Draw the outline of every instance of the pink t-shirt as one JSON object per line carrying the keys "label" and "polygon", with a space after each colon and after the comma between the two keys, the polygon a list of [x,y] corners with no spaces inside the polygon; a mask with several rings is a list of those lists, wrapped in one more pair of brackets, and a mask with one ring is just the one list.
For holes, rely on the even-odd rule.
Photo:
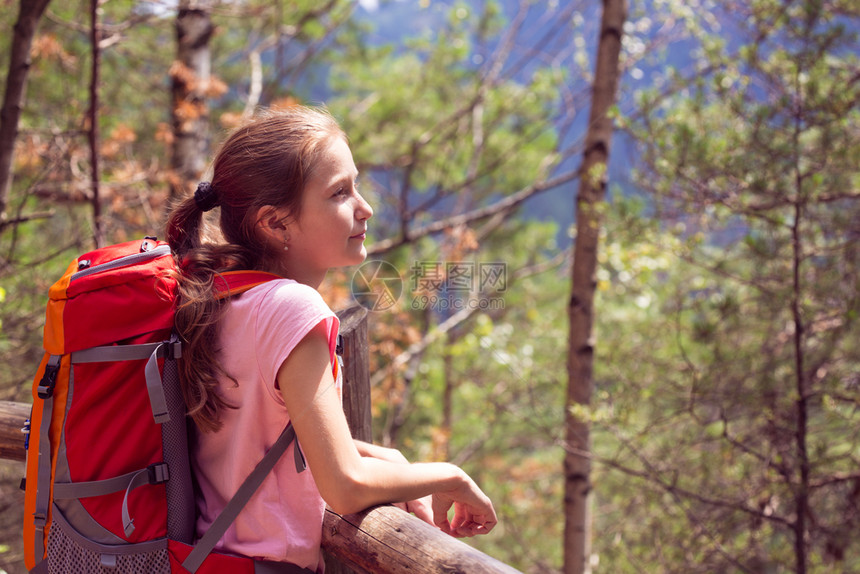
{"label": "pink t-shirt", "polygon": [[[221,415],[222,429],[215,433],[196,433],[193,464],[199,486],[197,535],[205,532],[247,476],[275,441],[290,419],[276,382],[276,375],[285,358],[313,327],[324,321],[328,332],[333,365],[339,321],[315,289],[285,278],[258,286],[231,300],[220,322],[218,344],[222,367],[238,381],[238,385],[226,378],[220,381],[220,391],[227,402],[239,408],[224,410]],[[219,551],[274,561],[287,561],[312,570],[322,571],[320,546],[324,505],[309,468],[300,474],[295,471],[293,442],[216,546]]]}

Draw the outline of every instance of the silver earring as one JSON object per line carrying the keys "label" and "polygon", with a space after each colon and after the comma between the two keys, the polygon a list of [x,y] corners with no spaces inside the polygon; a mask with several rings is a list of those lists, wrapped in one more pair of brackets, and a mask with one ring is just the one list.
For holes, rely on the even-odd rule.
{"label": "silver earring", "polygon": [[288,251],[289,249],[288,241],[286,237],[284,239],[283,249],[284,251]]}

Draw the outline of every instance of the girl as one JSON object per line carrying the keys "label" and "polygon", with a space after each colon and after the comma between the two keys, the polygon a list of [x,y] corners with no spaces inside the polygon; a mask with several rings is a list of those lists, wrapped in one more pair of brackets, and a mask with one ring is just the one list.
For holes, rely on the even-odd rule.
{"label": "girl", "polygon": [[[338,513],[353,513],[379,503],[404,502],[407,509],[453,536],[485,535],[497,522],[491,501],[461,469],[446,463],[408,463],[399,452],[352,440],[341,405],[340,391],[331,371],[339,322],[316,290],[330,267],[359,264],[366,257],[365,234],[373,210],[356,190],[357,171],[344,133],[326,110],[298,107],[261,116],[231,134],[214,160],[211,184],[200,184],[196,193],[179,204],[168,221],[168,239],[181,266],[180,295],[175,322],[184,341],[181,375],[186,403],[198,430],[193,451],[193,465],[200,489],[197,530],[201,536],[290,420],[310,470],[297,474],[291,452],[286,452],[215,548],[253,558],[289,562],[319,573],[321,528],[325,503]],[[212,289],[215,274],[240,268],[267,271],[282,276],[222,303]],[[203,212],[220,206],[219,240],[203,226]]]}

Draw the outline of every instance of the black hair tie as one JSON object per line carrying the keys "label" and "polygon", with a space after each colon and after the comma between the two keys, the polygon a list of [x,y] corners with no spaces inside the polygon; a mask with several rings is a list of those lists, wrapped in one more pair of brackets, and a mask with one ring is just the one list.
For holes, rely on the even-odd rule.
{"label": "black hair tie", "polygon": [[200,182],[194,194],[194,199],[197,206],[202,212],[207,212],[219,205],[219,199],[215,190],[209,182]]}

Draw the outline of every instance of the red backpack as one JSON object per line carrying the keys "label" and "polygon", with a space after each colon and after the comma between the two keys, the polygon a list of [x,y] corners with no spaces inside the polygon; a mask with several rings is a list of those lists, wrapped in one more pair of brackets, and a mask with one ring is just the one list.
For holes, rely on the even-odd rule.
{"label": "red backpack", "polygon": [[[188,449],[187,420],[175,362],[181,357],[181,343],[172,330],[176,291],[175,264],[168,244],[149,237],[88,252],[73,261],[61,279],[50,288],[44,337],[45,354],[34,380],[26,469],[24,537],[26,567],[34,572],[199,573],[309,572],[289,564],[264,562],[211,552],[218,540],[296,435],[289,425],[201,540],[194,544],[195,504]],[[267,273],[244,271],[218,275],[217,287],[224,296],[232,296],[276,277]],[[297,471],[305,468],[298,446],[295,450]]]}

